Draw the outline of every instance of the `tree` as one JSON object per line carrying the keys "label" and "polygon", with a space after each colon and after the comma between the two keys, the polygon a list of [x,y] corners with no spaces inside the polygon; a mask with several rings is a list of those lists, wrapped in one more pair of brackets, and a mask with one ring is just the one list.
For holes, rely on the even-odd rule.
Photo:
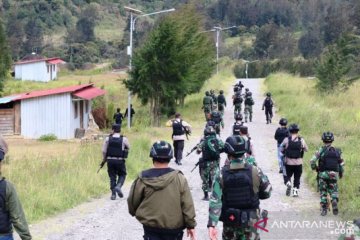
{"label": "tree", "polygon": [[9,15],[7,20],[6,29],[6,33],[8,41],[11,51],[12,59],[17,60],[21,58],[21,51],[23,47],[24,43],[25,34],[24,30],[24,26],[22,22],[17,18],[16,12],[12,11]]}
{"label": "tree", "polygon": [[254,45],[254,50],[256,55],[261,58],[266,58],[269,56],[269,52],[274,45],[278,37],[278,26],[277,26],[273,23],[269,24],[267,24],[261,27],[257,34],[256,35],[256,39]]}
{"label": "tree", "polygon": [[24,51],[23,55],[25,55],[35,51],[38,53],[42,51],[41,50],[43,46],[43,31],[41,25],[40,20],[36,18],[31,18],[25,26],[25,30],[26,40],[24,44]]}
{"label": "tree", "polygon": [[298,43],[298,47],[304,58],[307,58],[316,57],[320,55],[322,51],[323,47],[322,41],[321,40],[320,31],[315,28],[310,28],[308,32],[307,32],[299,39]]}
{"label": "tree", "polygon": [[160,125],[160,118],[162,114],[169,114],[175,110],[177,101],[182,101],[186,95],[199,91],[204,82],[211,74],[213,66],[213,49],[208,47],[211,43],[206,34],[201,33],[201,18],[196,12],[194,6],[186,6],[175,14],[166,16],[150,34],[148,39],[141,48],[136,51],[133,60],[134,69],[130,72],[131,78],[125,82],[126,87],[140,98],[143,104],[150,103],[152,119],[152,123],[155,127]]}
{"label": "tree", "polygon": [[3,89],[4,83],[4,82],[8,74],[9,70],[11,66],[11,58],[8,44],[7,43],[3,26],[1,22],[0,23],[0,95]]}

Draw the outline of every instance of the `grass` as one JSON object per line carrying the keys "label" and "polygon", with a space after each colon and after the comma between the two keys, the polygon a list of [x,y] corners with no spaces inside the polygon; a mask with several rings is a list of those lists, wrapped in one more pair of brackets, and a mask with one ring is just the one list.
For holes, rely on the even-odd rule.
{"label": "grass", "polygon": [[290,123],[297,122],[300,126],[301,134],[309,145],[310,151],[305,156],[304,167],[307,181],[315,188],[316,184],[316,173],[311,171],[309,163],[313,153],[322,145],[321,138],[321,134],[325,131],[332,131],[335,136],[334,146],[341,148],[343,153],[342,156],[345,161],[345,173],[343,179],[339,180],[340,208],[343,217],[358,217],[360,213],[360,163],[358,155],[358,151],[360,147],[360,94],[360,82],[355,83],[347,92],[337,92],[331,95],[325,95],[319,94],[315,88],[315,81],[282,73],[278,73],[269,76],[265,81],[267,89],[271,92],[275,100],[276,106],[279,111],[281,116],[288,118]]}
{"label": "grass", "polygon": [[[64,211],[90,199],[99,197],[109,192],[109,182],[106,167],[97,175],[96,172],[102,159],[101,150],[103,141],[82,144],[78,141],[43,141],[19,139],[7,139],[10,150],[2,167],[2,173],[7,179],[15,184],[29,222],[32,223]],[[126,78],[126,75],[97,69],[92,70],[73,72],[62,72],[58,80],[47,83],[27,82],[8,80],[5,85],[5,95],[28,91],[87,83],[90,81],[99,87],[103,86],[107,92],[106,101],[114,103],[115,107],[120,106],[124,109],[127,102],[127,91],[121,83],[122,79]],[[171,128],[166,128],[164,122],[168,119],[163,119],[162,127],[158,128],[143,127],[148,125],[149,115],[148,106],[142,106],[135,96],[133,102],[136,113],[134,119],[134,126],[130,131],[123,127],[123,134],[129,138],[131,148],[127,162],[127,183],[133,180],[138,174],[142,170],[150,167],[152,162],[149,157],[150,146],[154,141],[162,139],[171,142]],[[201,105],[205,90],[213,89],[218,90],[223,89],[226,93],[234,79],[228,60],[222,60],[221,69],[226,69],[211,78],[200,92],[187,97],[183,108],[177,110],[182,113],[184,119],[194,126],[194,135],[200,134],[203,128],[204,118]]]}

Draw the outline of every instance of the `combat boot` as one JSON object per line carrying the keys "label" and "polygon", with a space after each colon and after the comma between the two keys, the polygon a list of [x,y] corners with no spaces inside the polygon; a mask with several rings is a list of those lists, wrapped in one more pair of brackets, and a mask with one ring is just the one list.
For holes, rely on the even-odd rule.
{"label": "combat boot", "polygon": [[294,188],[293,191],[293,197],[298,197],[299,195],[299,189],[298,188]]}
{"label": "combat boot", "polygon": [[204,192],[204,198],[201,200],[209,201],[209,199],[208,192]]}
{"label": "combat boot", "polygon": [[332,203],[333,214],[336,215],[338,215],[338,211],[337,200],[333,200]]}
{"label": "combat boot", "polygon": [[321,216],[326,216],[327,214],[327,208],[325,207],[324,206],[321,210]]}
{"label": "combat boot", "polygon": [[286,184],[287,189],[286,190],[286,196],[290,196],[291,192],[291,183],[289,180]]}
{"label": "combat boot", "polygon": [[121,190],[121,186],[119,185],[117,185],[114,189],[114,190],[118,195],[120,198],[123,198],[123,194]]}
{"label": "combat boot", "polygon": [[116,199],[116,193],[113,189],[112,191],[111,198],[109,199],[114,200]]}

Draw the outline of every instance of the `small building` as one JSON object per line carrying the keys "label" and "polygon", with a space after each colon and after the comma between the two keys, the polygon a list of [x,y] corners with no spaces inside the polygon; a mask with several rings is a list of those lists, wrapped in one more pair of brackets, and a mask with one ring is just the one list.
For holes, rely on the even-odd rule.
{"label": "small building", "polygon": [[57,73],[59,69],[59,64],[66,63],[59,58],[47,58],[40,56],[36,55],[34,56],[26,57],[19,61],[14,64],[15,78],[16,79],[24,81],[35,81],[48,82],[57,78]]}
{"label": "small building", "polygon": [[20,135],[26,138],[38,138],[43,135],[50,134],[56,135],[58,139],[69,139],[74,138],[76,129],[87,129],[89,124],[89,115],[91,111],[91,99],[105,94],[104,90],[94,87],[93,84],[79,85],[53,89],[28,92],[0,98],[0,133],[4,135]]}

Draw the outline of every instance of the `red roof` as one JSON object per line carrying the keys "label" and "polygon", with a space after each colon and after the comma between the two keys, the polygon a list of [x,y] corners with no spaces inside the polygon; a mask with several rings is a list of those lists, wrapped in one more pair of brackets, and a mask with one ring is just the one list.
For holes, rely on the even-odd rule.
{"label": "red roof", "polygon": [[42,90],[25,93],[20,93],[13,96],[8,96],[7,98],[11,97],[11,102],[21,100],[33,98],[66,93],[71,93],[75,96],[79,95],[78,97],[88,100],[89,100],[98,96],[106,94],[105,93],[105,91],[101,89],[94,87],[93,84],[85,84],[81,85],[71,86],[59,88],[46,90]]}
{"label": "red roof", "polygon": [[42,58],[38,59],[22,60],[21,60],[13,64],[15,65],[26,64],[30,63],[41,62],[46,61],[46,62],[51,64],[64,63],[64,61],[59,58]]}
{"label": "red roof", "polygon": [[104,95],[105,93],[105,91],[104,90],[93,87],[89,88],[87,88],[77,91],[74,93],[72,94],[75,96],[83,99],[90,100],[98,96]]}

